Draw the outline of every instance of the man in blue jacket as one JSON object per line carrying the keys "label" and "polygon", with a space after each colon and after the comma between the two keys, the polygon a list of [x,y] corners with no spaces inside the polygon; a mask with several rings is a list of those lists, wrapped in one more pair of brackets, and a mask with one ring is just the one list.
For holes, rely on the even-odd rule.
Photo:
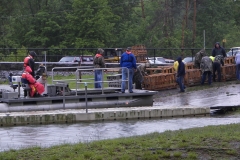
{"label": "man in blue jacket", "polygon": [[[127,67],[122,69],[122,79],[121,92],[124,93],[125,93],[125,88],[127,77],[128,79],[129,89],[129,93],[133,93],[133,84],[132,86],[133,82],[133,76],[136,69],[136,61],[135,56],[131,53],[131,49],[129,46],[126,51],[126,52],[123,53],[121,57],[120,64],[121,67]],[[129,78],[128,75],[128,71],[129,73]]]}
{"label": "man in blue jacket", "polygon": [[185,71],[185,65],[182,61],[182,58],[181,57],[177,57],[179,58],[177,59],[179,64],[177,72],[177,82],[180,88],[180,92],[185,92],[185,87],[183,81],[184,81]]}

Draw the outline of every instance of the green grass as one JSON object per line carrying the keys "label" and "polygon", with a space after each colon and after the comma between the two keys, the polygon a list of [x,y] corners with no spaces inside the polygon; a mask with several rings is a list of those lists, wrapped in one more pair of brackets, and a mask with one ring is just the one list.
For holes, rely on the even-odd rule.
{"label": "green grass", "polygon": [[62,159],[71,160],[76,160],[80,159],[87,160],[127,160],[138,159],[142,160],[177,159],[207,159],[211,156],[211,159],[228,159],[235,158],[240,156],[240,124],[229,124],[231,125],[211,126],[184,130],[172,131],[167,131],[163,133],[154,133],[146,135],[126,138],[121,138],[110,140],[105,140],[88,143],[80,143],[72,145],[68,144],[46,148],[35,147],[33,148],[17,150],[12,150],[0,153],[0,160],[7,160],[16,159],[23,160],[28,159],[35,160],[33,159],[54,160]]}
{"label": "green grass", "polygon": [[[64,81],[69,83],[69,87],[72,89],[75,89],[76,87],[76,78],[75,74],[71,74],[66,76],[62,75],[56,75],[53,77],[54,79],[54,81]],[[83,89],[85,86],[85,82],[87,83],[87,87],[90,88],[94,88],[94,74],[90,75],[91,74],[85,74],[81,76],[81,82],[84,82],[80,84],[78,84],[78,88],[79,88]],[[47,79],[48,84],[52,84],[52,79],[52,77],[50,75]],[[107,76],[111,75],[113,74],[104,74],[104,81],[107,81]],[[108,87],[108,82],[105,82],[104,85],[104,87]],[[80,78],[78,76],[78,82],[80,82]],[[53,82],[53,83],[57,83],[55,82]]]}

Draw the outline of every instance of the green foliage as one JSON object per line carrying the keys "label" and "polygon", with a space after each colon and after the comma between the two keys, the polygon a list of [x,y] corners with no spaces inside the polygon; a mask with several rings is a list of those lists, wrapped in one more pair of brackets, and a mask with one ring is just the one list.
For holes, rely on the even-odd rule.
{"label": "green foliage", "polygon": [[[225,48],[230,48],[239,45],[239,36],[240,32],[239,19],[240,13],[239,11],[240,1],[227,0],[205,0],[197,1],[196,24],[196,39],[193,45],[193,18],[194,14],[193,1],[190,1],[186,25],[184,21],[186,1],[173,0],[171,1],[160,0],[150,1],[143,1],[143,6],[140,0],[134,0],[130,1],[126,0],[74,0],[68,1],[64,0],[38,1],[30,1],[24,0],[20,1],[6,0],[1,0],[0,5],[1,20],[0,29],[0,48],[20,48],[25,45],[28,48],[96,48],[100,47],[107,48],[123,47],[132,46],[138,44],[143,44],[148,48],[181,48],[182,36],[183,31],[182,24],[185,24],[184,33],[184,47],[189,48],[193,47],[198,48],[203,48],[203,30],[206,30],[206,47],[211,49],[216,41],[222,42],[223,38],[227,40]],[[176,50],[169,52],[158,52],[159,56],[163,56],[174,57],[180,54],[181,50]],[[52,51],[53,54],[70,55],[80,54],[77,50],[66,53],[62,51]],[[14,61],[15,52],[7,52],[13,57],[7,60]],[[92,54],[96,51],[87,50],[85,54]],[[186,56],[192,54],[189,52],[184,52]]]}

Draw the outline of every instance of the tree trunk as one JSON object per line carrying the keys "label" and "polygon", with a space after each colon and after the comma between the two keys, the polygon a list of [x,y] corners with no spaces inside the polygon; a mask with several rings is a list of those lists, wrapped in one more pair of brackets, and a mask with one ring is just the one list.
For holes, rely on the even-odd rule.
{"label": "tree trunk", "polygon": [[184,47],[185,33],[185,29],[187,24],[188,12],[189,0],[186,0],[186,8],[185,13],[182,24],[182,44],[181,42],[182,53],[181,55],[183,58],[184,54],[184,49],[185,45]]}
{"label": "tree trunk", "polygon": [[193,23],[193,36],[192,43],[192,47],[195,48],[195,44],[196,34],[196,0],[194,0],[194,10]]}

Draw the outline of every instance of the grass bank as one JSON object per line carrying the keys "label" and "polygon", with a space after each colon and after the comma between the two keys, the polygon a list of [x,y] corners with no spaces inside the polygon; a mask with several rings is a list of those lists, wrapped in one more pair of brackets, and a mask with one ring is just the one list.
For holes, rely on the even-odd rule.
{"label": "grass bank", "polygon": [[229,124],[231,125],[214,126],[174,131],[167,131],[163,133],[154,133],[142,136],[126,138],[122,138],[111,140],[107,140],[97,141],[85,144],[81,143],[73,145],[67,144],[59,146],[55,146],[50,148],[43,148],[37,147],[26,149],[9,151],[0,153],[0,159],[16,159],[20,160],[22,159],[26,160],[30,159],[55,160],[65,159],[70,160],[79,160],[83,159],[92,160],[135,160],[133,159],[142,160],[174,159],[239,159],[240,155],[240,124]]}

